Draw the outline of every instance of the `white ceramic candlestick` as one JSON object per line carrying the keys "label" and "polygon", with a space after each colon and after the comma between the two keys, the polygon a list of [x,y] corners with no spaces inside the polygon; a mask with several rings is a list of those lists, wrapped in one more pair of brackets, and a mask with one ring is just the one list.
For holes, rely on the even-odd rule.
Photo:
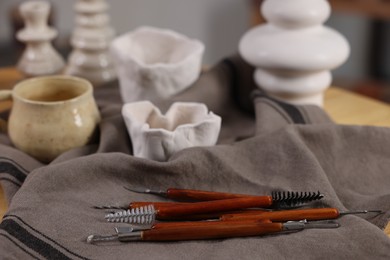
{"label": "white ceramic candlestick", "polygon": [[323,106],[323,92],[330,86],[332,79],[330,71],[345,62],[349,55],[350,50],[347,40],[340,34],[334,30],[323,25],[330,15],[330,6],[326,0],[266,0],[263,4],[261,10],[268,23],[264,25],[260,25],[248,31],[242,38],[239,45],[240,54],[246,61],[256,67],[255,80],[258,86],[274,97],[293,104],[313,104]]}
{"label": "white ceramic candlestick", "polygon": [[22,42],[26,43],[26,48],[21,58],[18,63],[17,68],[27,76],[37,76],[55,74],[61,71],[64,66],[64,61],[63,59],[52,46],[51,41],[57,36],[57,32],[55,29],[48,27],[47,23],[50,10],[50,6],[48,2],[42,1],[29,1],[21,4],[19,11],[25,22],[25,27],[17,33],[17,38]]}
{"label": "white ceramic candlestick", "polygon": [[108,5],[105,0],[80,0],[75,4],[76,16],[76,25],[72,35],[71,43],[74,48],[68,59],[68,65],[65,71],[65,74],[78,76],[89,80],[95,86],[114,80],[116,77],[116,73],[108,51],[109,46],[114,36],[114,30],[109,26],[110,20],[108,14],[107,16]]}

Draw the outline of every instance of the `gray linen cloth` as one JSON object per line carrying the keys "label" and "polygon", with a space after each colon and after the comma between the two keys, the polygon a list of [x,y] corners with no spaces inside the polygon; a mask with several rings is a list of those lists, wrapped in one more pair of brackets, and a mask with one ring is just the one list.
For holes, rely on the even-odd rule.
{"label": "gray linen cloth", "polygon": [[[390,259],[390,240],[382,230],[390,218],[390,129],[377,127],[335,125],[320,108],[313,106],[294,106],[279,102],[259,92],[253,92],[252,68],[236,57],[230,57],[206,72],[188,89],[168,101],[158,104],[164,112],[173,101],[197,101],[205,103],[211,111],[222,116],[222,128],[218,145],[211,147],[194,147],[177,152],[166,162],[158,162],[132,157],[131,142],[120,113],[121,105],[117,84],[113,84],[94,90],[103,119],[96,139],[89,145],[66,152],[46,166],[13,147],[5,134],[0,135],[0,179],[10,206],[0,226],[0,255],[2,259],[352,259]],[[86,243],[86,237],[91,234],[113,234],[117,224],[104,222],[105,211],[93,209],[94,205],[120,205],[135,201],[165,201],[166,199],[152,195],[138,194],[125,190],[122,186],[147,187],[153,189],[165,189],[170,187],[263,195],[275,190],[320,191],[326,196],[316,207],[336,207],[341,210],[380,209],[387,213],[380,215],[350,215],[339,218],[340,229],[313,229],[287,234],[242,238],[178,242],[117,242],[92,245]]]}

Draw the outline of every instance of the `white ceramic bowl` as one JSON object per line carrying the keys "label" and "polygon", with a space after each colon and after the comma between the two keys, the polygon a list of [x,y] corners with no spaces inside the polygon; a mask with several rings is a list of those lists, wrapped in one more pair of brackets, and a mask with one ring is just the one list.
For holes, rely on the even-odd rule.
{"label": "white ceramic bowl", "polygon": [[110,47],[110,51],[117,69],[120,85],[121,95],[124,102],[130,102],[144,100],[154,100],[165,99],[183,90],[191,85],[199,76],[201,69],[203,55],[205,47],[203,43],[197,40],[189,38],[171,30],[161,29],[150,27],[141,27],[136,30],[123,35],[113,40]]}
{"label": "white ceramic bowl", "polygon": [[216,144],[219,134],[221,126],[221,118],[211,112],[208,112],[208,108],[203,103],[179,102],[173,103],[165,115],[161,114],[160,110],[148,101],[142,101],[125,104],[122,109],[122,114],[126,124],[127,129],[132,141],[134,156],[159,161],[167,161],[171,155],[185,148],[196,146],[211,146]]}

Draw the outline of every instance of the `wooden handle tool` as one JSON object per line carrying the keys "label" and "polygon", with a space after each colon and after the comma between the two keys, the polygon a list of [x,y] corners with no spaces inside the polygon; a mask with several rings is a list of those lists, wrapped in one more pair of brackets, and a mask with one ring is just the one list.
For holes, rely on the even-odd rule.
{"label": "wooden handle tool", "polygon": [[[277,203],[281,207],[293,207],[297,206],[313,201],[322,199],[324,196],[319,192],[303,192],[281,191],[276,191],[272,192],[270,196],[249,195],[241,194],[228,193],[208,191],[197,190],[181,189],[170,188],[165,191],[156,191],[148,189],[131,188],[125,187],[125,189],[135,192],[140,193],[152,194],[166,197],[172,199],[181,200],[204,201],[225,200],[229,199],[246,198],[259,198],[264,197],[264,199],[270,198],[274,204]],[[271,203],[269,206],[273,205]]]}
{"label": "wooden handle tool", "polygon": [[269,221],[260,222],[258,221],[231,221],[227,222],[221,221],[208,221],[204,222],[192,222],[170,223],[164,223],[156,224],[150,229],[140,231],[136,230],[130,226],[116,228],[117,234],[108,236],[90,235],[87,239],[87,243],[105,242],[117,240],[122,242],[135,241],[178,241],[189,240],[212,239],[236,237],[241,237],[256,236],[277,233],[283,231],[299,231],[308,228],[335,228],[339,227],[339,224],[335,222],[317,223],[309,223],[305,221],[280,223],[273,223]]}
{"label": "wooden handle tool", "polygon": [[198,215],[202,214],[215,213],[238,210],[255,207],[269,207],[273,201],[271,196],[263,196],[259,197],[252,197],[240,198],[221,200],[201,202],[190,203],[176,206],[162,207],[150,205],[139,208],[132,208],[131,210],[115,212],[107,214],[105,217],[108,222],[124,222],[137,224],[146,224],[144,223],[138,223],[138,221],[154,221],[154,219],[166,220],[169,219],[177,219],[182,216]]}
{"label": "wooden handle tool", "polygon": [[316,208],[312,209],[283,210],[278,211],[256,212],[256,211],[236,213],[226,214],[221,216],[220,220],[229,221],[245,221],[262,220],[267,219],[273,221],[296,221],[304,219],[314,221],[312,220],[316,220],[335,219],[343,215],[354,214],[380,213],[383,212],[379,210],[375,210],[367,211],[369,210],[357,211],[351,211],[341,212],[335,208]]}
{"label": "wooden handle tool", "polygon": [[139,193],[144,193],[157,195],[176,200],[204,201],[217,200],[226,199],[239,198],[253,196],[255,195],[250,195],[230,193],[218,192],[198,190],[187,189],[183,189],[169,188],[166,190],[155,190],[139,188],[135,188],[123,187],[128,190]]}

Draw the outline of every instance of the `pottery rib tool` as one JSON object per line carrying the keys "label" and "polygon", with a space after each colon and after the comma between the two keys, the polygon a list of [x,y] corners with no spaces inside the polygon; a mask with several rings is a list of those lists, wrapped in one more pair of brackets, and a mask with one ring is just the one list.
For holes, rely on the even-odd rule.
{"label": "pottery rib tool", "polygon": [[176,241],[225,238],[256,236],[282,232],[289,232],[300,231],[309,228],[339,228],[339,223],[331,221],[311,223],[306,221],[279,223],[250,222],[234,221],[229,222],[215,221],[216,222],[190,222],[168,223],[160,223],[142,230],[130,226],[126,227],[115,228],[116,234],[107,236],[95,235],[88,236],[87,243],[105,242],[118,240],[122,242],[135,241]]}

